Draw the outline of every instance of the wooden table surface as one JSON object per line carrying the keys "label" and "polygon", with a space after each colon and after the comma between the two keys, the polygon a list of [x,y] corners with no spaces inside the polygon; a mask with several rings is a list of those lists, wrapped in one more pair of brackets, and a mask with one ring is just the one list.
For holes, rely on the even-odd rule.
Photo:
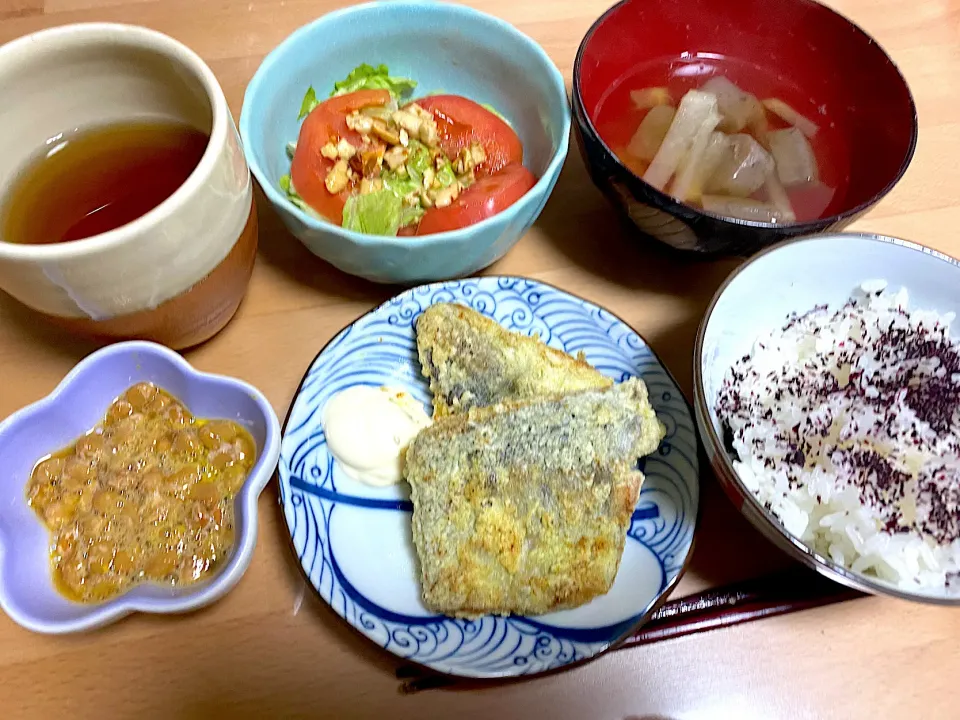
{"label": "wooden table surface", "polygon": [[[67,637],[34,636],[0,615],[0,718],[403,717],[602,718],[957,718],[960,705],[960,612],[870,598],[607,655],[576,669],[541,679],[474,690],[435,690],[399,695],[396,659],[360,637],[306,589],[289,548],[274,486],[261,496],[260,538],[252,564],[237,588],[212,608],[184,617],[134,617],[92,634]],[[634,242],[590,183],[574,146],[553,196],[532,232],[488,272],[531,275],[610,308],[644,336],[690,394],[692,343],[707,301],[736,262],[684,262]],[[957,0],[834,0],[830,3],[873,35],[897,61],[913,91],[920,115],[920,140],[912,167],[891,195],[854,227],[908,238],[960,257],[960,120],[960,56],[960,5]],[[241,377],[262,389],[282,418],[303,373],[319,348],[340,328],[397,290],[345,276],[306,252],[261,201],[260,253],[247,297],[235,320],[218,337],[186,355],[198,368]],[[52,25],[94,20],[138,23],[166,32],[198,51],[218,76],[234,113],[238,115],[245,86],[265,54],[297,27],[341,4],[333,0],[0,0],[0,42]],[[46,394],[92,346],[59,337],[3,295],[0,299],[0,418]],[[702,480],[703,513],[697,549],[678,594],[753,576],[784,566],[786,561],[740,518],[706,471]],[[578,41],[611,0],[472,0],[471,4],[510,21],[542,44],[569,80]]]}

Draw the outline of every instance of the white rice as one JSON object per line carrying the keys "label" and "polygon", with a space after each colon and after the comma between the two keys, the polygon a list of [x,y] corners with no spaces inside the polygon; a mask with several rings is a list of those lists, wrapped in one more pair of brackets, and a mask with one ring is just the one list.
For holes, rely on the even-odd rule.
{"label": "white rice", "polygon": [[715,407],[738,459],[734,465],[743,482],[782,522],[786,530],[820,554],[853,571],[874,576],[905,589],[936,594],[960,592],[960,344],[948,336],[953,315],[907,309],[907,291],[888,292],[884,281],[864,282],[848,303],[835,312],[821,306],[802,316],[791,316],[783,328],[757,341],[751,353],[738,361],[726,374]]}

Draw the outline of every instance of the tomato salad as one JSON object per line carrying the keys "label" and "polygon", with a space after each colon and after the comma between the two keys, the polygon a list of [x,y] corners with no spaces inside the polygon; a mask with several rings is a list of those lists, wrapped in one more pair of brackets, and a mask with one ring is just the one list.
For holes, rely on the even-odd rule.
{"label": "tomato salad", "polygon": [[290,174],[281,178],[280,185],[292,202],[305,210],[351,230],[378,235],[425,235],[466,227],[502,211],[520,199],[536,183],[536,178],[523,164],[523,146],[515,131],[494,109],[457,95],[432,94],[413,101],[405,99],[417,85],[414,80],[390,76],[387,66],[360,65],[344,80],[336,83],[329,98],[319,102],[312,87],[308,89],[299,114],[303,121],[297,142],[287,146],[291,161]]}

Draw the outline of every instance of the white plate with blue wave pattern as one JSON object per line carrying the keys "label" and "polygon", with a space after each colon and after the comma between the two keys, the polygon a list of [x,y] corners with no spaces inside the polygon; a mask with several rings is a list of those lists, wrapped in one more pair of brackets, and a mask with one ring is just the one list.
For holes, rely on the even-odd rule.
{"label": "white plate with blue wave pattern", "polygon": [[[393,654],[443,673],[469,677],[507,677],[543,672],[593,657],[630,634],[652,611],[679,578],[692,548],[699,498],[697,441],[691,411],[675,382],[643,340],[618,318],[593,304],[536,281],[511,277],[486,277],[428,285],[406,291],[361,318],[338,334],[317,356],[294,399],[284,429],[279,466],[280,499],[296,553],[308,581],[331,607],[358,631]],[[348,478],[329,455],[320,421],[324,405],[334,394],[355,384],[406,388],[430,412],[430,394],[417,357],[414,324],[421,311],[436,302],[459,302],[491,317],[510,330],[538,336],[549,345],[573,355],[582,350],[588,362],[618,382],[637,375],[647,383],[652,404],[668,432],[656,453],[640,462],[646,477],[630,528],[618,574],[610,592],[579,608],[535,617],[486,616],[474,621],[434,615],[421,603],[418,564],[411,536],[409,488],[406,483],[388,488],[371,487]]]}

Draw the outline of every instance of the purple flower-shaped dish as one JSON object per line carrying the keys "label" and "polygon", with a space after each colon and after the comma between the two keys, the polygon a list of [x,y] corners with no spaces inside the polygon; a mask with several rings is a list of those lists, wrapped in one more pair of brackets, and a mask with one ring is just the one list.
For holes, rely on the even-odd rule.
{"label": "purple flower-shaped dish", "polygon": [[[278,461],[280,430],[276,414],[264,396],[251,385],[232,378],[199,372],[173,351],[152,343],[135,341],[111,345],[88,356],[71,371],[50,395],[10,416],[0,424],[0,607],[15,621],[30,630],[47,633],[68,633],[103,626],[135,611],[151,613],[175,613],[193,610],[218,600],[236,584],[249,565],[257,538],[257,498],[271,477]],[[235,498],[235,542],[225,563],[208,579],[183,588],[144,583],[102,603],[77,603],[67,598],[55,588],[50,561],[50,533],[27,502],[26,488],[33,467],[40,458],[68,446],[100,421],[111,402],[135,383],[149,381],[173,394],[197,417],[232,419],[247,428],[257,444],[257,461]]]}

